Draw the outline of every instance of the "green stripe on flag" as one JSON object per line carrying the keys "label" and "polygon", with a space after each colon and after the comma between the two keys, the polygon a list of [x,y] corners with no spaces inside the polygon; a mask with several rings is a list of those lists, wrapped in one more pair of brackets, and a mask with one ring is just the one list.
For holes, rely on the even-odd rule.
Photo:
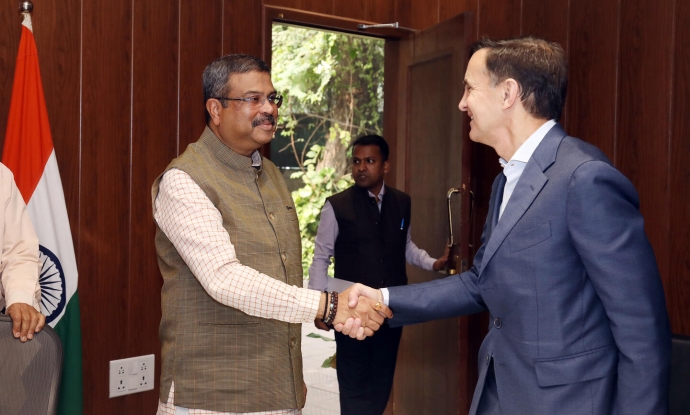
{"label": "green stripe on flag", "polygon": [[75,292],[69,300],[65,312],[54,329],[60,338],[62,343],[63,353],[63,368],[59,394],[58,397],[58,415],[83,415],[82,364],[80,314],[78,292]]}

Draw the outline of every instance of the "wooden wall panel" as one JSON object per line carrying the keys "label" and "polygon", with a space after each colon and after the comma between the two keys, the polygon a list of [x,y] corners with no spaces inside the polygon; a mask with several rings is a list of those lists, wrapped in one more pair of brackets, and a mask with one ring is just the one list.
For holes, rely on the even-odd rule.
{"label": "wooden wall panel", "polygon": [[344,17],[361,20],[365,20],[366,16],[366,8],[373,2],[365,0],[335,0],[334,5],[333,14],[340,17]]}
{"label": "wooden wall panel", "polygon": [[411,7],[413,0],[395,0],[395,20],[399,22],[399,25],[407,28],[420,29],[417,25],[415,17],[412,16]]}
{"label": "wooden wall panel", "polygon": [[129,2],[94,2],[83,3],[83,23],[82,168],[82,184],[79,249],[81,254],[78,263],[82,326],[84,379],[86,388],[84,408],[86,413],[113,414],[127,412],[123,400],[115,399],[105,402],[108,393],[108,361],[127,357],[127,343],[131,333],[127,326],[129,257],[131,196],[130,191],[130,150],[132,67],[131,43],[132,39],[132,10]]}
{"label": "wooden wall panel", "polygon": [[[478,2],[476,8],[478,26],[477,27],[478,38],[486,36],[497,38],[502,38],[516,36],[521,33],[521,0],[474,0]],[[474,6],[471,6],[474,11]]]}
{"label": "wooden wall panel", "polygon": [[365,20],[380,23],[390,23],[395,21],[395,6],[396,0],[367,0],[366,7],[366,13]]}
{"label": "wooden wall panel", "polygon": [[223,55],[234,53],[243,53],[261,56],[262,50],[262,37],[256,34],[261,33],[262,11],[262,5],[261,0],[223,0],[224,5],[223,30]]}
{"label": "wooden wall panel", "polygon": [[342,0],[300,0],[299,9],[302,10],[307,11],[324,14],[333,14],[335,1],[344,1]]}
{"label": "wooden wall panel", "polygon": [[[60,2],[40,2],[35,9],[34,35],[37,43],[41,73],[56,157],[58,162],[75,249],[78,247],[79,226],[80,172],[80,158],[72,155],[79,155],[81,146],[80,133],[80,58],[81,48],[80,29],[81,2],[77,0],[68,0]],[[0,111],[0,118],[4,118],[3,113]],[[79,250],[74,253],[79,257]]]}
{"label": "wooden wall panel", "polygon": [[412,28],[421,29],[430,27],[440,22],[439,17],[439,0],[429,0],[422,2],[414,0],[410,2],[410,13],[413,18]]}
{"label": "wooden wall panel", "polygon": [[[204,68],[211,62],[222,54],[222,0],[180,1],[179,44],[179,112],[178,116],[179,130],[179,140],[177,144],[177,151],[180,155],[186,148],[188,144],[194,142],[198,139],[206,125],[202,86],[202,77]],[[237,36],[248,35],[236,33]]]}
{"label": "wooden wall panel", "polygon": [[[0,48],[0,156],[2,153],[3,149],[9,111],[14,74],[19,42],[21,33],[21,18],[14,7],[11,12],[3,11],[0,15]],[[39,60],[41,55],[39,53]]]}
{"label": "wooden wall panel", "polygon": [[439,0],[439,7],[438,16],[439,22],[445,20],[462,13],[468,11],[467,6],[467,0]]}
{"label": "wooden wall panel", "polygon": [[[690,87],[688,83],[690,76],[690,55],[686,51],[687,41],[690,37],[690,2],[680,0],[675,2],[675,31],[673,44],[674,50],[673,83],[671,87],[672,95],[671,131],[669,175],[669,219],[670,227],[668,255],[670,259],[669,274],[662,275],[665,285],[669,312],[671,319],[673,332],[690,335],[690,322],[688,318],[690,314],[690,219],[690,205],[688,201],[690,177],[690,122],[688,116],[690,112]],[[657,255],[664,254],[657,251]]]}
{"label": "wooden wall panel", "polygon": [[569,63],[569,91],[566,108],[567,130],[570,134],[593,144],[602,150],[613,161],[615,161],[617,84],[619,61],[618,47],[620,23],[618,19],[619,0],[586,0],[578,3],[578,7],[572,7],[570,15],[570,25],[578,30],[571,35],[568,51]]}
{"label": "wooden wall panel", "polygon": [[[157,265],[154,241],[155,227],[152,219],[151,184],[176,155],[177,123],[171,121],[177,119],[178,49],[178,35],[179,11],[177,2],[165,2],[157,5],[147,2],[134,2],[133,53],[132,106],[133,120],[131,142],[131,223],[129,247],[129,282],[127,324],[128,328],[139,327],[129,333],[127,344],[127,357],[154,354],[160,356],[160,341],[151,333],[157,333],[160,321],[160,292],[163,282]],[[143,413],[155,413],[158,391],[156,387],[153,391],[124,396],[128,409],[136,408]],[[157,387],[160,371],[160,358],[155,365]]]}
{"label": "wooden wall panel", "polygon": [[657,262],[662,275],[669,276],[669,197],[668,188],[670,95],[672,70],[672,53],[670,40],[672,36],[672,0],[658,0],[652,8],[641,2],[621,2],[621,34],[620,59],[618,137],[616,144],[616,165],[635,185],[640,195],[642,212],[645,218],[645,229],[657,256]]}
{"label": "wooden wall panel", "polygon": [[299,9],[300,7],[300,0],[264,0],[263,4],[268,5],[290,8]]}
{"label": "wooden wall panel", "polygon": [[560,0],[523,0],[521,14],[522,18],[521,27],[521,35],[531,35],[544,38],[550,41],[554,41],[560,43],[567,51],[568,43],[568,36],[569,2]]}

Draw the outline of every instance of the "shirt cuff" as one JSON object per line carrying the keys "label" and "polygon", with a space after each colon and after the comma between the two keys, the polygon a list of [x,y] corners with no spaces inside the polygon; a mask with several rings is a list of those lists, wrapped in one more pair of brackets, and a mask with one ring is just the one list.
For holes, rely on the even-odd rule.
{"label": "shirt cuff", "polygon": [[40,312],[40,288],[39,284],[35,283],[35,287],[34,292],[29,292],[27,287],[22,287],[22,289],[14,288],[5,291],[5,304],[6,308],[16,303],[22,303],[27,304],[33,307]]}
{"label": "shirt cuff", "polygon": [[423,269],[431,271],[433,271],[433,266],[437,259],[431,258],[432,257],[427,257],[424,262],[423,265]]}
{"label": "shirt cuff", "polygon": [[389,293],[387,288],[381,288],[380,290],[382,294],[384,303],[387,307],[389,304]]}

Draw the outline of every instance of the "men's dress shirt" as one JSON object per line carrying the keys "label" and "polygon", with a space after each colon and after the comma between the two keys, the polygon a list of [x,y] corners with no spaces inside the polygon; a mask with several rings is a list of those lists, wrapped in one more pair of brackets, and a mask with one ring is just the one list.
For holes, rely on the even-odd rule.
{"label": "men's dress shirt", "polygon": [[[286,284],[241,264],[236,257],[234,246],[223,226],[221,214],[202,190],[188,174],[178,169],[171,169],[161,178],[156,204],[155,220],[209,295],[219,302],[242,311],[250,315],[295,323],[311,322],[315,319],[320,300],[321,293],[304,289]],[[223,415],[235,415],[228,413],[214,412],[201,409],[187,409],[174,406],[174,382],[167,403],[159,402],[158,414]],[[247,414],[242,415],[291,415],[300,413],[299,408]]]}
{"label": "men's dress shirt", "polygon": [[550,129],[556,124],[556,120],[549,120],[536,130],[518,149],[507,163],[503,158],[499,158],[499,162],[503,168],[503,172],[506,177],[506,181],[499,213],[499,220],[503,213],[527,163],[536,149]]}
{"label": "men's dress shirt", "polygon": [[[309,269],[309,281],[308,288],[321,291],[327,290],[328,278],[327,271],[335,252],[334,248],[339,232],[338,224],[332,206],[327,200],[322,209],[315,244],[313,261]],[[432,270],[436,259],[430,257],[426,251],[418,248],[411,239],[410,228],[408,227],[405,255],[407,263],[428,270]],[[378,202],[378,208],[380,213],[382,206],[382,202],[385,192],[385,186],[382,186],[380,191],[376,198]],[[373,198],[376,196],[369,191],[369,196]]]}
{"label": "men's dress shirt", "polygon": [[[508,203],[529,159],[552,127],[556,124],[556,120],[549,120],[537,129],[518,149],[512,157],[510,161],[506,162],[503,158],[499,158],[499,162],[503,168],[503,172],[506,177],[506,183],[504,188],[502,201],[499,212],[499,219]],[[388,305],[389,295],[387,288],[382,288],[381,291],[383,296],[384,304]]]}
{"label": "men's dress shirt", "polygon": [[38,242],[29,214],[21,194],[14,181],[12,172],[5,166],[0,163],[0,192],[1,196],[0,229],[2,240],[2,250],[0,254],[0,310],[15,303],[23,303],[31,305],[40,312],[40,286],[38,282],[40,268]]}

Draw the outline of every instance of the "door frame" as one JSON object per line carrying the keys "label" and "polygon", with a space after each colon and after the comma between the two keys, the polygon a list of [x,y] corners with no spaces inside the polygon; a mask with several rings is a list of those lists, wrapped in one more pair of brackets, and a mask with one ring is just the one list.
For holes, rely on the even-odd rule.
{"label": "door frame", "polygon": [[[262,11],[262,59],[271,67],[272,34],[271,30],[274,23],[286,23],[320,30],[331,31],[354,35],[386,39],[384,53],[386,57],[384,71],[384,97],[393,96],[397,93],[399,76],[397,47],[393,47],[397,42],[408,37],[415,32],[406,29],[384,28],[374,28],[363,31],[358,29],[358,24],[374,24],[387,22],[372,22],[341,17],[276,6],[264,5]],[[398,175],[397,148],[398,124],[394,115],[398,114],[397,100],[389,99],[384,99],[384,119],[383,126],[387,142],[390,148],[389,171],[386,181],[389,186],[396,187],[396,179]],[[261,154],[270,159],[270,143],[262,147]]]}

